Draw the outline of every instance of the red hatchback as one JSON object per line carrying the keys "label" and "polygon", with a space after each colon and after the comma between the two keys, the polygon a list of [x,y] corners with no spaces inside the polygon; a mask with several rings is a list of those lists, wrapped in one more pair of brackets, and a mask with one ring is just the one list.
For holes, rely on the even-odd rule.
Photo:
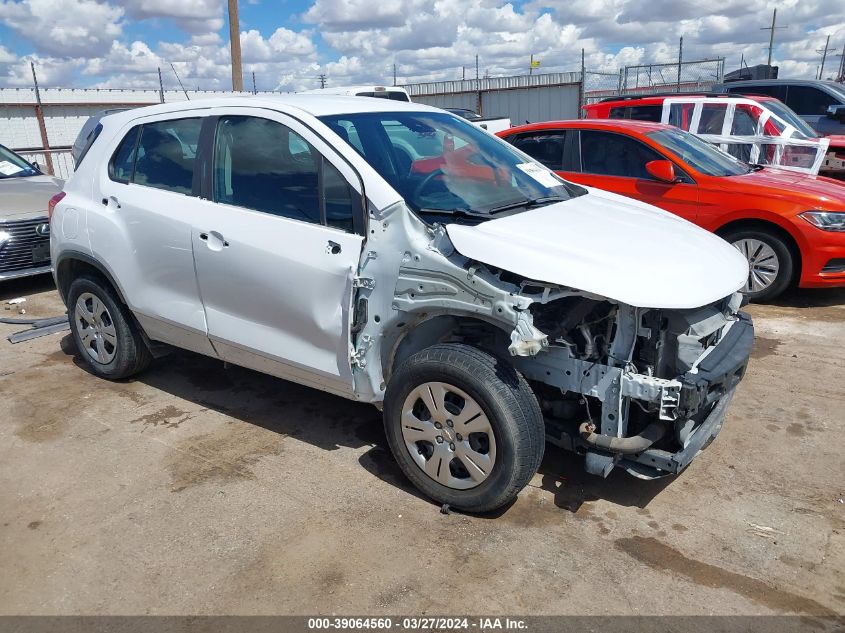
{"label": "red hatchback", "polygon": [[845,185],[838,180],[746,165],[693,135],[669,125],[639,121],[586,119],[525,125],[502,131],[498,135],[568,180],[631,197],[665,209],[720,235],[748,257],[750,272],[745,291],[753,300],[769,300],[794,283],[801,287],[845,286]]}

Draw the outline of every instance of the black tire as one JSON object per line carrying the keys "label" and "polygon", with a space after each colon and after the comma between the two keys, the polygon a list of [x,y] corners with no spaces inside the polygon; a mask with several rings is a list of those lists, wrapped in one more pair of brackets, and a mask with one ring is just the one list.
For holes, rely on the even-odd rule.
{"label": "black tire", "polygon": [[[469,512],[485,512],[497,509],[512,501],[537,471],[542,460],[545,446],[545,426],[537,399],[525,379],[507,362],[488,353],[464,344],[449,343],[435,345],[420,351],[405,360],[394,373],[385,391],[384,422],[387,439],[394,456],[405,475],[423,493],[439,503],[445,503],[456,509]],[[412,458],[402,432],[403,407],[407,398],[416,388],[430,382],[445,383],[462,391],[476,402],[488,420],[496,443],[495,461],[485,479],[475,487],[461,490],[444,485],[430,477]]]}
{"label": "black tire", "polygon": [[750,290],[750,279],[742,289],[750,301],[759,303],[769,301],[775,298],[787,289],[792,282],[795,271],[795,260],[792,251],[783,237],[774,231],[764,228],[740,228],[720,233],[721,237],[733,245],[744,240],[756,240],[769,246],[777,257],[779,269],[774,281],[769,285],[761,290],[755,291]]}
{"label": "black tire", "polygon": [[[100,277],[89,275],[83,275],[73,280],[68,291],[68,313],[72,334],[80,355],[95,375],[110,380],[119,380],[139,373],[148,367],[152,360],[152,356],[137,327],[127,307],[123,304],[110,284]],[[76,308],[79,297],[85,294],[93,295],[105,306],[114,329],[115,343],[110,351],[114,356],[106,362],[98,362],[88,350],[92,348],[83,343],[82,330],[84,323],[76,314]]]}

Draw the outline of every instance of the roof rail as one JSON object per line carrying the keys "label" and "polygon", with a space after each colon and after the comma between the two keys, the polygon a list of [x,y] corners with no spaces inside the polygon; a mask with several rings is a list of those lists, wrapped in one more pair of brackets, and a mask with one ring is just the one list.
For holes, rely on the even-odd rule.
{"label": "roof rail", "polygon": [[625,101],[634,100],[651,97],[681,97],[688,96],[719,97],[730,97],[730,93],[723,93],[708,91],[687,91],[683,92],[669,92],[649,93],[634,95],[624,95],[613,97],[609,97],[601,99],[600,103],[616,101]]}

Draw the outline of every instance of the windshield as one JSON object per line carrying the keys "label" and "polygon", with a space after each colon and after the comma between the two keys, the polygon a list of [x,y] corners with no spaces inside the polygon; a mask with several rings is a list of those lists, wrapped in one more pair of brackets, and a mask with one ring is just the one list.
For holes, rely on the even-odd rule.
{"label": "windshield", "polygon": [[24,159],[4,146],[0,145],[0,178],[7,178],[24,177],[38,175],[40,172]]}
{"label": "windshield", "polygon": [[770,110],[782,119],[797,129],[800,134],[807,138],[817,138],[819,135],[807,122],[802,119],[791,109],[780,101],[765,101],[760,104]]}
{"label": "windshield", "polygon": [[460,217],[476,222],[567,199],[587,191],[566,182],[514,148],[464,120],[444,112],[374,112],[320,117],[322,121],[352,146],[404,199],[410,208],[430,221],[458,221]]}
{"label": "windshield", "polygon": [[694,135],[679,129],[666,129],[646,134],[647,136],[661,145],[699,172],[711,176],[734,176],[748,173],[751,170],[749,166]]}

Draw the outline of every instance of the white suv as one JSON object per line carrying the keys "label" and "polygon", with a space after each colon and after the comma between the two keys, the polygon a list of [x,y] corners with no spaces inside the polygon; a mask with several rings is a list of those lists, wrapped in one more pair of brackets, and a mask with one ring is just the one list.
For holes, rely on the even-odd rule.
{"label": "white suv", "polygon": [[276,98],[231,98],[139,108],[102,118],[102,130],[53,206],[51,248],[57,286],[67,306],[78,350],[96,375],[115,380],[140,372],[167,346],[176,346],[383,408],[386,439],[408,479],[433,499],[467,511],[488,511],[511,501],[539,468],[546,440],[583,454],[587,471],[605,476],[617,465],[642,478],[679,473],[720,430],[727,405],[745,369],[754,334],[749,317],[738,311],[748,267],[743,256],[721,239],[673,215],[630,199],[569,184],[518,150],[452,114],[422,105],[356,97],[296,95]]}

